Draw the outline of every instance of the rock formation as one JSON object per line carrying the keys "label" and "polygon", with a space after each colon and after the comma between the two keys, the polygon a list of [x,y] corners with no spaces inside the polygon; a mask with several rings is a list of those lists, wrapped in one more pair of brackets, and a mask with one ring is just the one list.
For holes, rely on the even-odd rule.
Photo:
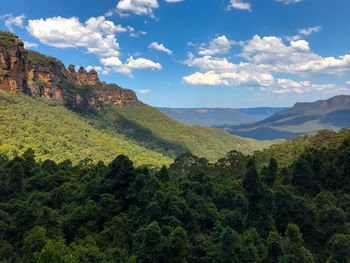
{"label": "rock formation", "polygon": [[78,70],[78,73],[76,73],[74,65],[69,65],[68,70],[68,78],[72,81],[81,86],[82,85],[88,85],[93,86],[97,84],[100,84],[100,80],[99,80],[97,72],[93,69],[88,72],[82,67]]}
{"label": "rock formation", "polygon": [[97,72],[93,69],[88,72],[82,67],[76,73],[74,64],[69,66],[67,71],[62,62],[52,57],[49,57],[33,51],[25,50],[23,43],[18,37],[13,34],[0,31],[0,91],[5,91],[12,94],[21,93],[56,100],[62,101],[66,107],[90,107],[100,109],[107,105],[123,107],[139,104],[136,95],[133,91],[124,89],[115,84],[107,84],[99,80]]}

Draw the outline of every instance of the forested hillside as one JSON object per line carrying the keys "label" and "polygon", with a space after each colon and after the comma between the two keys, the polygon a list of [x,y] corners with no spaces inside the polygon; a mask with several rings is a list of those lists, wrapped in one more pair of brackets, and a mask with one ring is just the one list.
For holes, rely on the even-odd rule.
{"label": "forested hillside", "polygon": [[104,160],[106,163],[112,161],[116,155],[125,154],[138,164],[151,164],[159,166],[166,164],[170,164],[172,158],[166,157],[162,154],[143,147],[129,140],[125,136],[114,131],[107,132],[103,130],[99,130],[91,125],[88,121],[78,114],[63,108],[51,101],[44,100],[27,96],[22,94],[12,95],[0,92],[0,154],[11,156],[22,153],[29,148],[35,149],[37,160],[43,160],[50,159],[59,162],[69,159],[75,164],[80,161],[97,160]]}
{"label": "forested hillside", "polygon": [[350,261],[350,132],[345,130],[333,136],[338,140],[335,144],[324,135],[318,146],[313,143],[292,158],[290,165],[284,166],[273,158],[261,169],[256,169],[261,162],[234,150],[214,164],[188,153],[179,156],[169,168],[164,167],[158,170],[150,169],[145,166],[135,167],[128,157],[120,155],[107,165],[101,162],[73,165],[69,160],[58,163],[50,160],[36,162],[33,150],[28,150],[21,156],[9,160],[3,156],[0,161],[0,258],[5,262],[194,262],[268,262],[275,263],[300,262],[307,263],[317,262],[346,263]]}
{"label": "forested hillside", "polygon": [[13,157],[29,148],[34,148],[38,160],[52,159],[59,162],[69,158],[74,164],[87,159],[98,161],[110,162],[117,154],[125,154],[138,164],[150,164],[158,166],[169,163],[178,155],[185,152],[191,151],[200,156],[213,160],[220,158],[227,152],[233,149],[237,149],[247,153],[272,145],[271,141],[262,142],[231,135],[218,129],[183,125],[171,119],[150,106],[144,105],[124,109],[106,108],[102,111],[81,109],[76,111],[66,109],[57,101],[35,98],[22,94],[10,95],[5,92],[0,92],[0,153]]}

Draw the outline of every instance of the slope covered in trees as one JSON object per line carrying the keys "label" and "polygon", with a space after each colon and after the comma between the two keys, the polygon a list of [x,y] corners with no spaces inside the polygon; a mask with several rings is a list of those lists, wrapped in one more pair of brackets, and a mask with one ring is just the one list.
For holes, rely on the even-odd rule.
{"label": "slope covered in trees", "polygon": [[118,108],[107,107],[102,110],[87,109],[83,107],[73,110],[65,109],[60,102],[27,96],[22,94],[10,95],[5,92],[0,92],[0,153],[11,156],[33,147],[39,160],[50,158],[56,161],[62,161],[69,158],[74,164],[87,158],[99,161],[110,162],[117,154],[124,154],[129,156],[138,164],[152,164],[158,166],[169,164],[177,155],[189,151],[212,160],[220,158],[227,152],[233,149],[238,149],[246,153],[263,148],[273,143],[272,141],[260,142],[231,135],[218,129],[183,125],[173,120],[151,107],[143,104],[127,108]]}
{"label": "slope covered in trees", "polygon": [[54,102],[31,97],[22,94],[12,95],[0,92],[0,154],[11,156],[22,153],[29,148],[35,149],[37,160],[52,159],[59,162],[69,159],[74,163],[91,159],[109,162],[113,160],[117,154],[127,154],[138,164],[146,164],[161,165],[170,163],[171,159],[160,153],[153,151],[134,143],[121,134],[112,131],[108,132],[94,128],[88,121],[78,114],[66,109],[58,107]]}
{"label": "slope covered in trees", "polygon": [[322,145],[307,147],[293,158],[289,165],[284,166],[274,159],[261,169],[257,169],[257,160],[233,150],[214,164],[188,153],[181,155],[167,168],[156,170],[142,166],[136,167],[125,155],[120,155],[107,165],[103,163],[81,163],[75,166],[69,161],[57,163],[50,160],[36,163],[33,151],[28,150],[21,156],[9,160],[4,157],[0,159],[0,221],[0,258],[6,262],[219,262],[277,262],[284,263],[297,262],[310,263],[314,262],[347,263],[350,259],[350,135],[348,131],[338,134],[339,143],[330,142],[327,146],[325,136]]}

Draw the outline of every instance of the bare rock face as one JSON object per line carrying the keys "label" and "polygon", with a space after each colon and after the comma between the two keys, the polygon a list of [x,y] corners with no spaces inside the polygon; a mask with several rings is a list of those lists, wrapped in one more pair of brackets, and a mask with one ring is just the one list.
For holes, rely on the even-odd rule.
{"label": "bare rock face", "polygon": [[80,67],[80,68],[77,73],[76,73],[74,65],[69,65],[68,70],[68,78],[72,81],[78,85],[82,86],[85,85],[93,86],[97,84],[100,84],[100,80],[99,80],[97,72],[93,69],[88,72],[82,67]]}
{"label": "bare rock face", "polygon": [[77,84],[80,85],[86,85],[88,80],[88,74],[86,70],[82,67],[80,67],[79,71],[78,69],[77,78]]}
{"label": "bare rock face", "polygon": [[71,65],[68,66],[68,78],[73,81],[76,82],[77,78],[77,75],[75,70],[75,66],[71,64]]}
{"label": "bare rock face", "polygon": [[91,85],[91,86],[95,85],[101,81],[99,80],[97,72],[93,69],[88,72],[88,76],[87,85]]}
{"label": "bare rock face", "polygon": [[126,107],[140,104],[134,92],[130,90],[124,89],[115,84],[108,84],[99,80],[97,72],[93,69],[88,72],[82,67],[76,73],[74,64],[69,66],[67,71],[62,62],[52,57],[49,57],[33,51],[25,50],[23,43],[18,37],[13,34],[0,31],[0,91],[5,91],[13,94],[22,93],[54,100],[61,100],[68,107],[85,107],[99,109],[107,106],[118,107]]}
{"label": "bare rock face", "polygon": [[0,89],[8,91],[12,94],[23,92],[26,84],[27,75],[30,71],[30,66],[27,62],[27,54],[24,48],[23,42],[17,37],[10,33],[6,33],[7,46],[0,46]]}

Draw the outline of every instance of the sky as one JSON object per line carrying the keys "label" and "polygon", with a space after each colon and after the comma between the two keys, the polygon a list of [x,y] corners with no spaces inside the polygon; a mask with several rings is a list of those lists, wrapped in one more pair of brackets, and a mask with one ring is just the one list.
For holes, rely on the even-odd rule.
{"label": "sky", "polygon": [[71,64],[97,70],[101,80],[134,90],[140,100],[152,106],[165,107],[221,107],[244,108],[265,106],[276,107],[292,106],[296,102],[313,101],[343,94],[350,94],[350,0],[143,0],[103,0],[98,1],[86,0],[14,0],[8,1],[0,0],[0,30],[13,32],[24,41],[25,47],[60,59],[67,67]]}

